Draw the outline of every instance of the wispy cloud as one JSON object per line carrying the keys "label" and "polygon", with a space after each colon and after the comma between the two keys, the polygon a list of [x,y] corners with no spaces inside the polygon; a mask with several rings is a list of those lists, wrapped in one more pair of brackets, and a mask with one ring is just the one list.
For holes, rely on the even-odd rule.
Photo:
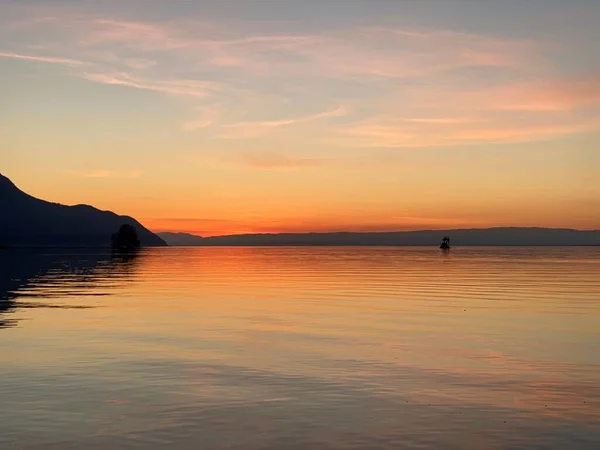
{"label": "wispy cloud", "polygon": [[132,69],[145,70],[149,69],[155,66],[157,63],[156,61],[142,58],[124,58],[122,60],[124,65]]}
{"label": "wispy cloud", "polygon": [[193,97],[204,97],[208,95],[208,92],[220,89],[216,83],[197,80],[147,80],[124,73],[113,74],[95,73],[85,73],[85,78],[91,81],[104,84],[128,86],[138,89],[157,91],[169,94]]}
{"label": "wispy cloud", "polygon": [[13,52],[0,52],[0,58],[8,58],[39,62],[54,64],[58,64],[70,66],[86,66],[91,65],[91,63],[84,61],[74,59],[57,57],[51,56],[43,56],[22,54]]}
{"label": "wispy cloud", "polygon": [[258,121],[242,122],[229,125],[236,128],[241,127],[264,127],[268,128],[285,126],[299,123],[303,123],[326,118],[346,116],[346,109],[343,107],[339,107],[334,109],[325,111],[310,115],[284,119],[268,121]]}
{"label": "wispy cloud", "polygon": [[539,81],[507,83],[490,86],[469,88],[457,87],[421,87],[413,89],[409,92],[395,92],[379,104],[378,114],[338,127],[336,132],[342,136],[339,141],[333,136],[330,141],[348,146],[400,148],[405,147],[440,147],[479,144],[531,142],[558,138],[569,135],[600,130],[600,78],[591,73],[577,76],[548,78]]}
{"label": "wispy cloud", "polygon": [[[78,43],[82,46],[89,47],[105,44],[119,45],[148,52],[155,51],[176,50],[190,45],[195,41],[179,37],[178,26],[170,26],[158,23],[82,17],[74,24],[77,31],[81,32]],[[88,30],[83,32],[84,28]]]}
{"label": "wispy cloud", "polygon": [[[367,147],[444,146],[469,143],[518,142],[552,138],[596,129],[596,122],[590,117],[579,119],[576,112],[600,108],[600,79],[595,72],[565,79],[553,74],[551,61],[545,53],[543,43],[529,39],[503,37],[445,29],[370,26],[326,28],[308,33],[248,31],[253,28],[194,18],[163,21],[137,21],[91,14],[67,12],[47,10],[21,21],[18,29],[40,30],[38,37],[47,33],[52,39],[28,42],[18,49],[39,45],[36,55],[13,51],[0,52],[0,57],[57,64],[69,67],[69,76],[78,76],[99,84],[119,86],[190,99],[182,129],[215,138],[238,140],[285,132],[302,125],[317,131],[305,134],[304,139],[320,139],[342,145]],[[490,76],[493,82],[473,78],[473,85],[465,85],[464,71],[475,70]],[[318,113],[301,115],[309,106]],[[289,107],[281,108],[278,102],[289,101]],[[69,58],[64,57],[64,48],[69,50]],[[331,104],[344,106],[328,109]],[[340,117],[343,121],[328,120]]]}
{"label": "wispy cloud", "polygon": [[183,129],[187,131],[191,131],[211,126],[214,123],[213,120],[206,118],[199,118],[201,119],[196,119],[188,121],[183,124]]}
{"label": "wispy cloud", "polygon": [[60,21],[55,14],[49,21],[43,13],[39,18],[30,17],[30,25],[40,24],[58,29],[69,39],[69,47],[83,53],[108,47],[123,56],[136,51],[141,59],[151,54],[163,57],[167,51],[172,61],[183,65],[242,69],[247,73],[277,75],[315,75],[335,78],[360,76],[390,78],[405,78],[462,67],[510,67],[531,66],[537,62],[535,43],[522,39],[508,39],[448,30],[414,29],[398,29],[373,26],[323,31],[310,34],[255,34],[236,31],[239,27],[195,19],[158,22],[133,21],[80,14],[68,14]]}
{"label": "wispy cloud", "polygon": [[240,138],[248,138],[262,135],[272,129],[298,124],[306,123],[329,118],[341,117],[347,115],[347,109],[341,106],[334,109],[328,110],[313,114],[291,118],[287,118],[275,120],[253,121],[240,122],[227,125],[226,128],[232,130],[220,135],[221,138],[233,139]]}
{"label": "wispy cloud", "polygon": [[536,118],[525,121],[508,117],[501,119],[484,118],[455,122],[419,122],[413,123],[409,120],[398,120],[393,117],[381,117],[377,119],[371,119],[339,129],[340,139],[332,138],[333,142],[351,147],[388,148],[452,147],[456,146],[490,144],[508,144],[552,139],[578,133],[590,132],[600,129],[600,119],[593,118],[583,120],[562,116],[544,120]]}
{"label": "wispy cloud", "polygon": [[473,121],[473,119],[452,117],[435,117],[427,118],[425,117],[421,118],[417,117],[415,118],[406,118],[405,121],[410,122],[416,123],[431,124],[458,124],[465,123]]}
{"label": "wispy cloud", "polygon": [[493,90],[488,94],[503,108],[507,110],[536,111],[565,111],[592,106],[600,107],[600,73],[593,73],[584,75],[542,80],[537,83],[519,83]]}
{"label": "wispy cloud", "polygon": [[187,131],[191,131],[208,127],[216,123],[219,119],[221,114],[221,110],[222,106],[218,104],[214,104],[215,105],[197,107],[195,113],[195,118],[191,120],[186,121],[183,125],[183,129]]}

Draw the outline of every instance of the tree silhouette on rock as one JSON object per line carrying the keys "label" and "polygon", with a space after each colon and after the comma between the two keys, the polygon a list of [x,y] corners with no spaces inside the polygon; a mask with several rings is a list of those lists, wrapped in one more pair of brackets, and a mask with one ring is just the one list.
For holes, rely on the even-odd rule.
{"label": "tree silhouette on rock", "polygon": [[112,235],[112,249],[120,251],[132,251],[140,248],[140,242],[138,238],[137,232],[134,226],[127,224],[123,224],[120,228],[118,232]]}

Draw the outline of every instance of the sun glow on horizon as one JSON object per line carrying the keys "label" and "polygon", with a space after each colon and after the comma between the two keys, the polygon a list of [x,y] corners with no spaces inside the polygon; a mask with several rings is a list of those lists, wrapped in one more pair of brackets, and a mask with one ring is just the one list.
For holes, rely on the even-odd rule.
{"label": "sun glow on horizon", "polygon": [[296,1],[269,8],[269,2],[205,3],[153,1],[143,12],[119,2],[73,3],[39,1],[0,4],[0,92],[4,106],[0,123],[0,170],[27,192],[47,200],[70,204],[84,203],[135,217],[154,231],[178,231],[204,235],[277,232],[364,231],[531,226],[600,229],[600,151],[600,56],[589,43],[600,38],[595,22],[600,6],[577,0],[567,6],[536,0],[520,5],[482,4],[473,9],[471,2],[344,2],[323,2],[327,9]]}

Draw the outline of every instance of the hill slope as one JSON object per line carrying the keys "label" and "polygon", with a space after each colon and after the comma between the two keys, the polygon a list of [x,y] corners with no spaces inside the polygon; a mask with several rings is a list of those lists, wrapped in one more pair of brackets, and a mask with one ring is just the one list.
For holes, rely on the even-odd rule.
{"label": "hill slope", "polygon": [[133,218],[126,216],[121,216],[109,211],[102,211],[87,205],[66,206],[37,199],[21,191],[7,178],[0,174],[0,246],[16,247],[110,247],[111,236],[122,224],[129,224],[135,227],[142,245],[147,246],[166,246],[165,241],[145,228]]}
{"label": "hill slope", "polygon": [[501,228],[475,229],[433,230],[400,232],[370,232],[366,233],[354,232],[310,233],[255,234],[203,237],[180,233],[158,233],[171,245],[226,246],[329,246],[378,246],[432,246],[439,245],[441,238],[445,235],[451,235],[451,245],[464,246],[483,246],[494,245],[503,246],[600,245],[600,230],[590,231],[582,231],[569,229],[505,227]]}
{"label": "hill slope", "polygon": [[204,245],[204,238],[200,236],[187,233],[175,232],[161,232],[157,234],[171,246],[199,246]]}

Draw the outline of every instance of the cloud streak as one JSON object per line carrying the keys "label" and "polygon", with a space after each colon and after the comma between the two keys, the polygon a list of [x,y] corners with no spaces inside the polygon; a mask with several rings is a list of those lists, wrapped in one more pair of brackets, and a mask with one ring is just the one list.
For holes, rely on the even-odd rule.
{"label": "cloud streak", "polygon": [[549,140],[579,133],[591,132],[600,129],[600,117],[582,120],[562,116],[551,120],[537,120],[523,121],[507,119],[500,120],[484,119],[463,120],[456,122],[411,122],[411,120],[397,120],[392,117],[367,120],[338,130],[339,138],[333,138],[332,142],[350,147],[379,148],[408,148],[451,147],[488,144],[509,144]]}
{"label": "cloud streak", "polygon": [[[578,118],[579,111],[598,111],[600,104],[600,75],[591,73],[565,78],[551,73],[552,63],[545,54],[543,44],[535,41],[441,29],[386,27],[374,25],[320,30],[309,33],[269,32],[268,26],[259,33],[250,31],[244,24],[228,24],[193,18],[156,22],[138,21],[56,10],[25,18],[17,29],[39,30],[56,40],[27,42],[28,46],[41,46],[44,52],[61,56],[33,55],[15,51],[0,52],[2,58],[57,64],[69,67],[69,76],[81,77],[93,83],[123,87],[190,99],[189,120],[182,120],[182,130],[225,140],[238,140],[288,132],[301,125],[312,130],[302,138],[353,147],[419,147],[524,142],[554,138],[598,129],[594,117]],[[472,86],[464,86],[464,72],[471,70],[499,77],[495,82],[476,81]],[[302,115],[301,111],[321,109],[318,113]],[[67,59],[61,54],[66,47],[71,53]],[[345,106],[328,109],[332,104]],[[280,107],[284,99],[288,107]]]}
{"label": "cloud streak", "polygon": [[311,34],[255,34],[236,31],[239,26],[216,23],[194,19],[162,22],[142,22],[80,14],[65,13],[63,19],[54,14],[51,20],[42,20],[45,16],[30,18],[30,26],[41,25],[59,30],[70,39],[69,46],[83,53],[109,47],[122,55],[137,51],[139,59],[151,54],[164,56],[167,52],[179,65],[187,63],[193,66],[229,68],[241,69],[248,73],[276,76],[299,75],[317,75],[323,77],[358,77],[405,78],[462,67],[480,66],[495,67],[513,67],[534,64],[535,59],[535,44],[526,40],[499,38],[448,30],[412,29],[398,29],[372,26],[315,32]]}
{"label": "cloud streak", "polygon": [[155,91],[168,94],[201,98],[206,97],[212,91],[218,90],[219,86],[215,83],[196,80],[147,80],[124,73],[110,75],[101,73],[87,73],[83,76],[90,81],[103,84],[126,86],[138,89]]}
{"label": "cloud streak", "polygon": [[233,127],[265,127],[269,128],[274,127],[278,127],[300,123],[304,123],[326,118],[346,116],[346,109],[343,107],[339,107],[334,109],[310,115],[292,118],[270,121],[243,122],[230,125]]}
{"label": "cloud streak", "polygon": [[91,65],[91,63],[84,61],[74,59],[57,57],[49,56],[45,56],[29,55],[12,52],[0,52],[0,58],[7,58],[53,64],[57,64],[69,66],[87,66]]}
{"label": "cloud streak", "polygon": [[270,129],[274,129],[299,124],[307,123],[324,119],[342,117],[346,115],[347,111],[345,107],[341,106],[336,108],[309,115],[275,120],[238,122],[226,126],[233,131],[228,134],[221,135],[224,138],[245,138],[257,136],[264,134]]}

